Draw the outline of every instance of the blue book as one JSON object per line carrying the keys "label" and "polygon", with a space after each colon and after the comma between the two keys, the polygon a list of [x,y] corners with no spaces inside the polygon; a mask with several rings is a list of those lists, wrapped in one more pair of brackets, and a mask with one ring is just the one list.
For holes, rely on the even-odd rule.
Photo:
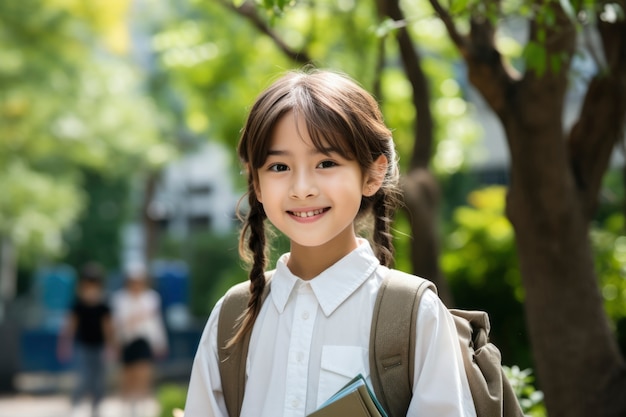
{"label": "blue book", "polygon": [[363,376],[359,374],[326,401],[315,411],[306,417],[387,417],[386,413],[367,384]]}

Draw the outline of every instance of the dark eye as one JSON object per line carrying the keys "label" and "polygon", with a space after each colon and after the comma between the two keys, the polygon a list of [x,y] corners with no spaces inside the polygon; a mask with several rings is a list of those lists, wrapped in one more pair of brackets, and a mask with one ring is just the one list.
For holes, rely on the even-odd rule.
{"label": "dark eye", "polygon": [[288,168],[286,165],[277,163],[272,165],[268,168],[270,171],[279,172],[283,172],[288,170]]}
{"label": "dark eye", "polygon": [[331,168],[338,165],[336,162],[329,160],[321,162],[318,166],[320,168]]}

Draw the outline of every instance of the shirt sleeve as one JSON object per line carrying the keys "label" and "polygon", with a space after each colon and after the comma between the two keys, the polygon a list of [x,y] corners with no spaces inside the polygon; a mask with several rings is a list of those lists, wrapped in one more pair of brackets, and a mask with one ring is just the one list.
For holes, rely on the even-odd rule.
{"label": "shirt sleeve", "polygon": [[450,417],[476,417],[476,413],[463,363],[454,320],[447,309],[433,291],[426,291],[423,295],[418,308],[416,339],[413,395],[406,417],[427,416]]}
{"label": "shirt sleeve", "polygon": [[192,368],[185,407],[185,417],[228,417],[222,390],[217,346],[217,325],[223,299],[220,299],[211,313],[201,337]]}

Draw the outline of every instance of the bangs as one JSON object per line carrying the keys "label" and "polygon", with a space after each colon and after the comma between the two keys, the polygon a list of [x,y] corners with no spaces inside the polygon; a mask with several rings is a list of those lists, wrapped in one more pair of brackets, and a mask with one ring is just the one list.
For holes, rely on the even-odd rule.
{"label": "bangs", "polygon": [[314,147],[323,154],[335,152],[347,160],[356,160],[364,170],[368,169],[376,158],[384,152],[385,146],[392,134],[384,124],[375,100],[354,83],[337,74],[313,72],[309,74],[295,72],[287,75],[274,84],[259,97],[253,106],[243,132],[239,147],[239,153],[243,163],[249,163],[252,168],[258,169],[266,162],[269,152],[275,126],[287,113],[292,112],[302,126],[295,125],[301,137],[304,132],[308,133]]}
{"label": "bangs", "polygon": [[333,114],[320,114],[320,107],[313,107],[306,110],[296,108],[292,109],[294,113],[298,132],[301,127],[297,125],[300,115],[305,121],[305,128],[310,138],[313,145],[319,152],[327,155],[331,152],[335,152],[347,160],[354,160],[356,156],[355,149],[353,149],[354,140],[346,135],[345,129],[341,129],[341,125],[335,120],[330,120],[329,116],[337,116]]}
{"label": "bangs", "polygon": [[356,145],[360,142],[358,125],[354,122],[354,118],[350,111],[350,107],[340,105],[342,100],[337,100],[331,89],[322,88],[326,86],[300,84],[290,92],[292,104],[290,109],[294,114],[296,120],[305,120],[305,128],[315,148],[324,154],[328,154],[329,150],[336,152],[345,159],[352,160],[357,159],[357,150]]}

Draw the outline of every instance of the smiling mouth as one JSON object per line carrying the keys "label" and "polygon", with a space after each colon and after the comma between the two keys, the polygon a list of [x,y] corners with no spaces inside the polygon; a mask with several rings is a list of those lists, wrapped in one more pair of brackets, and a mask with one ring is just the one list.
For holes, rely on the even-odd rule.
{"label": "smiling mouth", "polygon": [[314,210],[297,212],[295,211],[289,211],[290,214],[296,216],[296,217],[305,218],[312,217],[323,213],[329,210],[329,208],[325,208],[321,209],[318,209]]}

